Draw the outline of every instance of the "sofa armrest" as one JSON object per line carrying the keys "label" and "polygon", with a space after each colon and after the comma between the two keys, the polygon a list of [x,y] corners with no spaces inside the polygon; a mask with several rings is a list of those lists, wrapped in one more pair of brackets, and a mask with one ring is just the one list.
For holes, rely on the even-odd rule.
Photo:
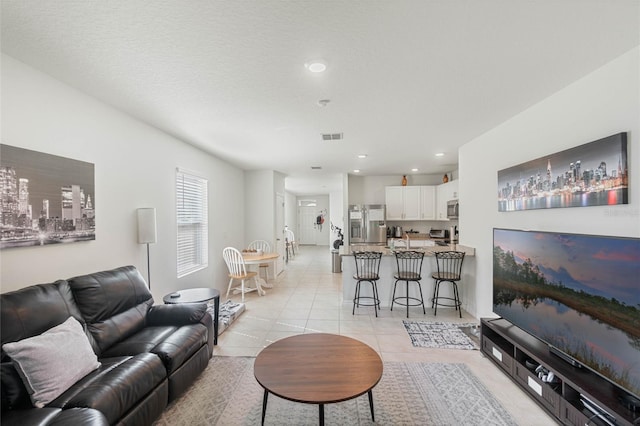
{"label": "sofa armrest", "polygon": [[204,321],[204,317],[207,316],[207,305],[204,303],[186,303],[180,304],[156,305],[152,306],[147,315],[147,326],[168,326],[166,325],[179,326],[200,323]]}

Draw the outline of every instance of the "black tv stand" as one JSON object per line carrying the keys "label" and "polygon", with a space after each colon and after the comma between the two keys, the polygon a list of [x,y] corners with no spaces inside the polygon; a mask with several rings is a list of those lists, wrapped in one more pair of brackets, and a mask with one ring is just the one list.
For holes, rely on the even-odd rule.
{"label": "black tv stand", "polygon": [[[513,325],[508,320],[483,318],[481,322],[481,351],[533,399],[561,424],[581,426],[587,425],[604,426],[634,426],[640,423],[640,412],[637,398],[589,369],[571,363],[551,352],[548,345]],[[549,372],[553,372],[555,379],[553,383],[543,382],[534,371],[539,365]]]}
{"label": "black tv stand", "polygon": [[549,351],[553,354],[575,367],[580,368],[584,367],[583,366],[583,365],[576,360],[567,355],[566,354],[555,347],[551,345],[549,345]]}
{"label": "black tv stand", "polygon": [[640,414],[640,400],[631,395],[626,394],[621,396],[620,399],[623,405],[624,405],[632,412]]}

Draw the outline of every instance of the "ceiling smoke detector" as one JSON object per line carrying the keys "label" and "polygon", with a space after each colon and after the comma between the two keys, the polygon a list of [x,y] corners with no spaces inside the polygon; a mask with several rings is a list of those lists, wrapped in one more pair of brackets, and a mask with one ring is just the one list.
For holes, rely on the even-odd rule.
{"label": "ceiling smoke detector", "polygon": [[321,136],[323,141],[329,141],[342,140],[343,138],[343,133],[322,133]]}
{"label": "ceiling smoke detector", "polygon": [[317,103],[319,107],[323,108],[327,106],[331,101],[328,99],[322,99],[317,102]]}

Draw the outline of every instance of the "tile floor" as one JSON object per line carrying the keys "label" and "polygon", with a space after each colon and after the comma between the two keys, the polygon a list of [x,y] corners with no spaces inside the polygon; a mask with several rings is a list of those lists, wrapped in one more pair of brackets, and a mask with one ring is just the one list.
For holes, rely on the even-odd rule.
{"label": "tile floor", "polygon": [[[532,426],[557,424],[554,420],[549,416],[504,374],[477,350],[458,350],[414,348],[402,323],[406,313],[404,309],[395,308],[393,312],[386,308],[379,312],[376,319],[372,307],[360,307],[353,316],[351,300],[343,301],[342,290],[342,273],[331,273],[331,256],[327,246],[301,246],[295,257],[289,261],[284,270],[277,278],[272,289],[267,289],[267,294],[261,298],[256,292],[245,294],[246,311],[220,337],[213,355],[222,356],[256,356],[261,349],[278,339],[302,333],[325,332],[345,335],[362,341],[376,350],[384,361],[421,362],[456,362],[465,363],[510,413],[520,425]],[[425,316],[417,306],[410,311],[410,319],[469,323],[480,321],[465,312],[461,320],[454,309],[439,309],[438,316],[434,317],[430,308]],[[239,295],[229,295],[235,301],[241,300]]]}

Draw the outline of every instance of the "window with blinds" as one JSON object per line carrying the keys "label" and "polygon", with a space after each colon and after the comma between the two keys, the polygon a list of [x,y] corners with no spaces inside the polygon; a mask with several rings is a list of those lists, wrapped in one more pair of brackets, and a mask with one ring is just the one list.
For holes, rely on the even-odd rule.
{"label": "window with blinds", "polygon": [[178,169],[176,173],[176,213],[177,221],[177,277],[179,278],[208,267],[208,180],[182,170]]}

